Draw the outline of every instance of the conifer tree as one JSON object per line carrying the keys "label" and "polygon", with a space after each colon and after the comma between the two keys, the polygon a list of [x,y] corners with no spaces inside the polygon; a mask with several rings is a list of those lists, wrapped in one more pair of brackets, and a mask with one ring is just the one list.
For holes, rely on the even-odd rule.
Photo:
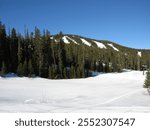
{"label": "conifer tree", "polygon": [[66,58],[65,49],[64,50],[65,45],[63,41],[61,40],[60,40],[58,52],[58,64],[60,76],[60,78],[63,78],[63,68],[65,67],[66,61],[65,62]]}
{"label": "conifer tree", "polygon": [[144,88],[150,88],[150,71],[148,69],[148,72],[146,74],[146,78],[144,84]]}
{"label": "conifer tree", "polygon": [[21,43],[21,34],[19,34],[18,37],[18,53],[17,51],[18,59],[18,64],[20,64],[22,62],[23,56],[22,48]]}
{"label": "conifer tree", "polygon": [[2,61],[5,61],[6,62],[8,57],[7,53],[8,49],[7,51],[8,48],[6,48],[7,44],[6,39],[6,32],[5,25],[3,25],[0,21],[0,68],[2,64]]}
{"label": "conifer tree", "polygon": [[17,43],[18,40],[15,28],[13,28],[11,32],[10,45],[10,49],[9,47],[10,51],[10,66],[11,64],[10,68],[11,66],[10,71],[15,72],[16,72],[17,67],[18,63],[18,55],[17,57],[18,49],[18,43],[17,45],[18,41]]}

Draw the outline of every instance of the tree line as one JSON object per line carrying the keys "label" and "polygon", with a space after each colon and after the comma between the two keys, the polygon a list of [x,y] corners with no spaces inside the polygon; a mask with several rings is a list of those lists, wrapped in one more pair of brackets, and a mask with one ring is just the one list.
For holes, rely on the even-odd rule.
{"label": "tree line", "polygon": [[[111,49],[102,49],[95,47],[90,47],[83,44],[78,45],[73,43],[71,44],[65,44],[62,38],[64,36],[62,32],[52,37],[52,36],[48,30],[44,30],[41,34],[40,28],[39,30],[36,26],[34,32],[29,33],[26,28],[24,36],[17,32],[15,28],[12,28],[7,34],[5,25],[0,22],[0,75],[4,75],[10,72],[16,73],[19,77],[23,76],[32,77],[38,76],[51,79],[59,79],[82,78],[91,76],[93,71],[104,72],[120,72],[124,69],[132,69],[136,70],[141,69],[143,63],[149,66],[150,62],[149,59],[141,57],[137,55],[137,50],[133,49],[124,50],[124,51],[117,52]],[[149,51],[145,53],[142,55],[149,55]],[[57,41],[54,40],[57,39]]]}

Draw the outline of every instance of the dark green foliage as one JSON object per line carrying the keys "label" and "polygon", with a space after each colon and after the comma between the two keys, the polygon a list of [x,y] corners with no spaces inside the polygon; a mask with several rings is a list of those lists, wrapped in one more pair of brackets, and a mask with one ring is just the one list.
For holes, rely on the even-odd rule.
{"label": "dark green foliage", "polygon": [[65,67],[63,70],[63,75],[64,79],[67,79],[68,78],[67,73],[67,69]]}
{"label": "dark green foliage", "polygon": [[6,74],[7,70],[6,66],[4,62],[2,62],[2,67],[1,68],[0,75],[2,75],[2,76]]}
{"label": "dark green foliage", "polygon": [[28,65],[28,76],[31,77],[32,77],[33,73],[34,75],[34,70],[33,69],[31,60],[29,60]]}
{"label": "dark green foliage", "polygon": [[70,71],[70,78],[76,78],[76,74],[75,67],[73,66],[71,66]]}
{"label": "dark green foliage", "polygon": [[[58,35],[51,36],[48,30],[41,32],[36,26],[34,32],[29,33],[27,29],[25,31],[25,37],[16,32],[15,28],[8,31],[10,32],[7,36],[5,26],[0,21],[0,68],[1,74],[5,74],[7,72],[13,72],[18,74],[18,76],[38,76],[51,79],[76,78],[84,78],[89,77],[92,71],[102,72],[106,73],[111,72],[120,72],[124,69],[128,69],[141,70],[143,64],[150,67],[150,50],[140,50],[128,48],[119,45],[109,41],[99,41],[105,45],[107,49],[99,48],[97,46],[92,39],[90,39],[78,36],[69,35],[65,35],[74,40],[79,44],[75,44],[71,39],[67,39],[71,44],[66,44],[63,40],[64,35],[61,31]],[[83,38],[92,44],[88,46],[83,44],[80,38]],[[108,43],[112,44],[120,50],[116,52],[112,47],[108,46]],[[142,56],[138,56],[137,53],[138,51],[142,52]]]}
{"label": "dark green foliage", "polygon": [[57,77],[57,73],[54,65],[50,66],[49,65],[48,72],[48,78],[51,79],[56,79]]}
{"label": "dark green foliage", "polygon": [[150,71],[148,70],[146,74],[146,78],[144,84],[144,88],[150,88]]}
{"label": "dark green foliage", "polygon": [[149,95],[150,93],[150,70],[148,70],[146,74],[146,78],[144,84],[144,88],[147,88]]}
{"label": "dark green foliage", "polygon": [[18,67],[17,68],[17,75],[19,76],[23,76],[23,67],[22,63],[19,63]]}
{"label": "dark green foliage", "polygon": [[23,68],[22,66],[23,72],[23,76],[28,76],[28,67],[27,60],[25,60],[23,64]]}

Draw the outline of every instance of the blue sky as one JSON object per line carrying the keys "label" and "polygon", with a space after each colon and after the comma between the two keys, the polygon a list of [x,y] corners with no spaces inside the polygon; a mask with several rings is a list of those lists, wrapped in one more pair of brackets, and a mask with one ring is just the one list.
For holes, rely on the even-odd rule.
{"label": "blue sky", "polygon": [[33,31],[35,26],[36,26],[42,30],[47,29],[52,33],[50,34],[55,34],[61,31],[67,34],[76,34],[95,39],[104,40],[110,40],[121,44],[125,46],[136,48],[150,48],[150,0],[0,0],[0,19],[6,26],[11,28],[14,27],[23,34],[25,25],[28,27],[29,31]]}

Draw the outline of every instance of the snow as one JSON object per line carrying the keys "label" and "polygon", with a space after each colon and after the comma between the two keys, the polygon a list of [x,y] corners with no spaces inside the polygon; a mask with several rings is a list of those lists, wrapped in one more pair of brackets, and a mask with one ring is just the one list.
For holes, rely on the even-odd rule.
{"label": "snow", "polygon": [[138,56],[142,57],[142,54],[139,50],[138,52]]}
{"label": "snow", "polygon": [[91,44],[89,42],[82,38],[80,38],[83,44],[88,45],[86,46],[91,46]]}
{"label": "snow", "polygon": [[68,41],[68,39],[73,42],[73,43],[78,44],[76,41],[68,36],[63,36],[62,41],[63,39],[64,43],[69,44],[71,43]]}
{"label": "snow", "polygon": [[58,41],[52,36],[50,38],[51,40],[55,40],[53,41],[57,43]]}
{"label": "snow", "polygon": [[9,74],[5,74],[4,77],[7,78],[5,77],[9,78],[16,77],[18,76],[14,73],[7,73]]}
{"label": "snow", "polygon": [[78,44],[76,41],[68,36],[66,36],[69,40],[76,44]]}
{"label": "snow", "polygon": [[50,39],[54,39],[53,35],[52,37],[51,35]]}
{"label": "snow", "polygon": [[59,42],[55,39],[54,40],[55,42]]}
{"label": "snow", "polygon": [[115,50],[115,51],[119,51],[116,47],[115,48],[113,44],[107,44]]}
{"label": "snow", "polygon": [[63,39],[64,43],[69,44],[70,44],[70,43],[67,38],[67,36],[63,36],[62,41]]}
{"label": "snow", "polygon": [[103,43],[101,43],[96,41],[92,41],[100,48],[108,49],[106,47]]}
{"label": "snow", "polygon": [[20,78],[21,77],[7,78],[0,78],[0,112],[150,112],[150,95],[148,95],[147,90],[143,88],[143,84],[145,78],[140,71],[125,71],[122,73],[116,73],[100,74],[97,76],[83,79],[57,80],[52,80],[41,78],[28,78],[24,77]]}

